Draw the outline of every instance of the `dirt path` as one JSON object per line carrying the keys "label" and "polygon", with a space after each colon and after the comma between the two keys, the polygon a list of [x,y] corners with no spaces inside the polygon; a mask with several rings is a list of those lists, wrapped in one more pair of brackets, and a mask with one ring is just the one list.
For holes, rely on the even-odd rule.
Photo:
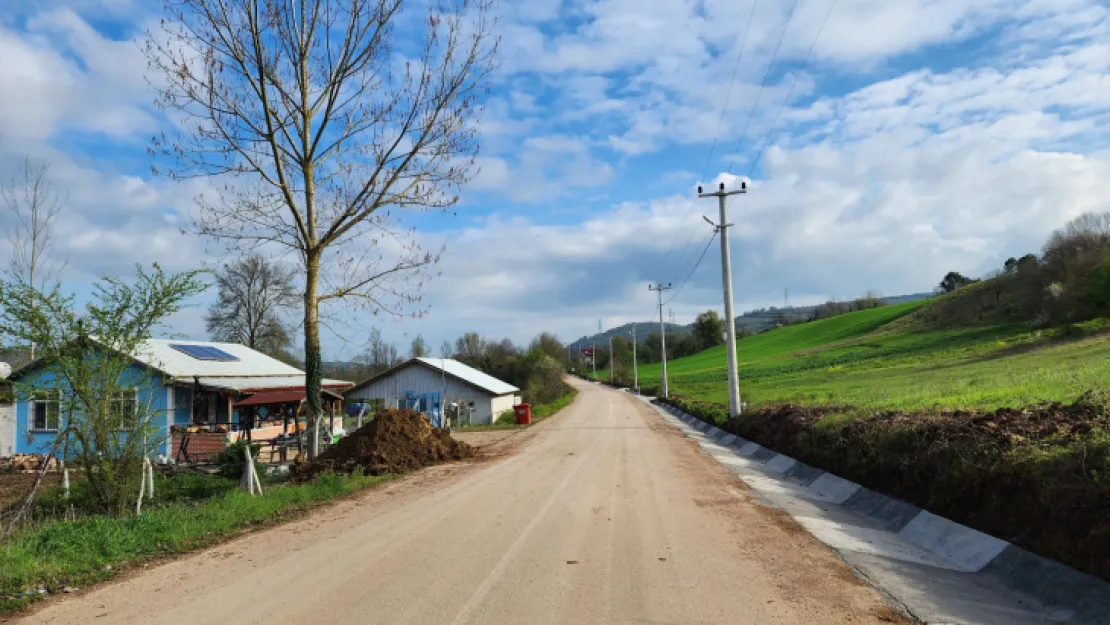
{"label": "dirt path", "polygon": [[754,504],[738,482],[633,397],[577,381],[582,393],[565,413],[491,448],[496,456],[488,461],[428,469],[294,523],[263,532],[152,569],[80,596],[51,603],[25,618],[34,623],[436,623],[837,623],[883,622],[891,614],[875,593],[859,582],[833,554],[786,518]]}

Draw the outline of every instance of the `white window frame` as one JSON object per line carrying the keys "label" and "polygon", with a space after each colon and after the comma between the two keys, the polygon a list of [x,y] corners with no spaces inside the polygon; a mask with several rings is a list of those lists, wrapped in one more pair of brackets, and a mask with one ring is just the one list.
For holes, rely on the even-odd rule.
{"label": "white window frame", "polygon": [[121,429],[124,431],[129,431],[133,429],[138,425],[139,405],[139,389],[136,388],[132,389],[125,389],[113,394],[109,401],[112,405],[119,404],[130,402],[132,406],[131,423],[128,423],[128,419],[125,415],[121,419]]}
{"label": "white window frame", "polygon": [[[56,389],[41,389],[32,392],[32,398],[29,402],[29,430],[33,433],[52,433],[60,431],[60,392]],[[38,406],[43,404],[45,413],[44,418],[44,428],[37,427]],[[53,404],[53,427],[51,427],[51,419],[50,408]]]}

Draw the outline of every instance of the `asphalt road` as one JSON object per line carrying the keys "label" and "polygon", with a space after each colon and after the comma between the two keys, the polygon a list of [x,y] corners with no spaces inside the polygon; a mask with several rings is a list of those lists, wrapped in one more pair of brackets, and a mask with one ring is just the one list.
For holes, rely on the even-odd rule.
{"label": "asphalt road", "polygon": [[81,594],[51,601],[26,616],[25,623],[265,623],[269,624],[368,623],[488,624],[559,623],[857,623],[901,621],[825,547],[782,514],[756,504],[740,481],[701,453],[639,400],[620,392],[576,381],[582,393],[563,413],[489,448],[485,460],[424,470],[285,526],[258,532],[207,551],[127,574],[117,581]]}

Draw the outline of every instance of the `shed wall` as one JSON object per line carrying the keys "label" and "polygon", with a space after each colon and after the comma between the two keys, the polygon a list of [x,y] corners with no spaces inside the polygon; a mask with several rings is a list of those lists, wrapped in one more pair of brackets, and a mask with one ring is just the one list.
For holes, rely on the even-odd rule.
{"label": "shed wall", "polygon": [[490,423],[495,412],[492,403],[493,397],[484,391],[418,364],[412,364],[377,380],[366,386],[345,394],[345,400],[349,402],[354,401],[379,399],[384,400],[387,406],[397,406],[397,402],[405,397],[405,392],[426,393],[438,392],[443,395],[444,403],[459,402],[473,402],[475,407],[470,421],[475,424]]}

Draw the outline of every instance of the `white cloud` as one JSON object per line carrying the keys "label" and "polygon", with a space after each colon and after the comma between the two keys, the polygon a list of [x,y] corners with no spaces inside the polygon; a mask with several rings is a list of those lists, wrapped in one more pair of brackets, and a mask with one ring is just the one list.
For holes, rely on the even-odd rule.
{"label": "white cloud", "polygon": [[530,202],[542,200],[550,201],[564,197],[573,190],[600,186],[610,181],[614,174],[613,166],[594,157],[583,140],[573,136],[555,134],[549,135],[530,136],[520,143],[513,163],[502,157],[478,157],[479,172],[467,187],[472,191],[500,191],[515,201]]}
{"label": "white cloud", "polygon": [[148,134],[155,126],[155,120],[142,104],[150,99],[144,79],[145,63],[136,42],[128,40],[111,40],[89,26],[76,12],[60,7],[54,11],[36,14],[27,20],[26,29],[20,33],[0,24],[0,55],[5,61],[0,68],[0,135],[10,142],[35,142],[51,137],[61,129],[102,134],[115,139],[125,139]]}
{"label": "white cloud", "polygon": [[[890,295],[931,288],[948,269],[978,275],[998,266],[1005,257],[1037,250],[1049,232],[1084,210],[1110,210],[1102,185],[1110,173],[1110,153],[1098,150],[1110,133],[1110,55],[1107,8],[1092,0],[904,0],[841,0],[777,127],[772,125],[830,0],[800,0],[767,87],[760,97],[743,152],[771,139],[749,194],[729,200],[738,310],[778,303],[784,286],[795,303],[877,290]],[[569,339],[594,331],[599,316],[608,324],[653,319],[654,298],[645,285],[658,280],[682,283],[711,233],[700,214],[716,219],[717,202],[692,197],[708,142],[719,135],[713,172],[727,160],[751,167],[735,150],[790,4],[760,2],[720,134],[716,130],[737,53],[748,2],[669,0],[548,0],[506,7],[502,69],[482,122],[480,172],[466,191],[498,192],[511,200],[493,214],[423,238],[449,241],[440,277],[427,285],[428,317],[383,328],[396,337],[421,333],[434,346],[469,329],[522,341],[547,328]],[[130,0],[43,1],[16,27],[0,26],[0,98],[0,177],[5,177],[12,153],[25,151],[50,160],[71,201],[58,246],[74,283],[156,260],[175,270],[216,262],[204,240],[177,232],[210,182],[172,184],[135,173],[136,140],[161,121],[150,116],[141,55],[133,42],[99,33],[84,19],[100,9],[118,19],[140,9]],[[605,190],[619,170],[640,192],[659,182],[683,183],[683,195],[612,205],[576,222],[565,216]],[[715,247],[671,305],[686,322],[699,310],[720,307],[719,267]],[[899,55],[980,37],[996,42],[999,49],[943,63],[898,70]],[[75,132],[112,144],[105,152],[50,147]],[[203,336],[202,317],[194,310],[173,322],[184,333]],[[649,159],[667,174],[641,180],[635,161]],[[820,94],[831,78],[857,86],[849,93]],[[353,313],[354,338],[373,322]],[[677,170],[696,151],[698,173]]]}

